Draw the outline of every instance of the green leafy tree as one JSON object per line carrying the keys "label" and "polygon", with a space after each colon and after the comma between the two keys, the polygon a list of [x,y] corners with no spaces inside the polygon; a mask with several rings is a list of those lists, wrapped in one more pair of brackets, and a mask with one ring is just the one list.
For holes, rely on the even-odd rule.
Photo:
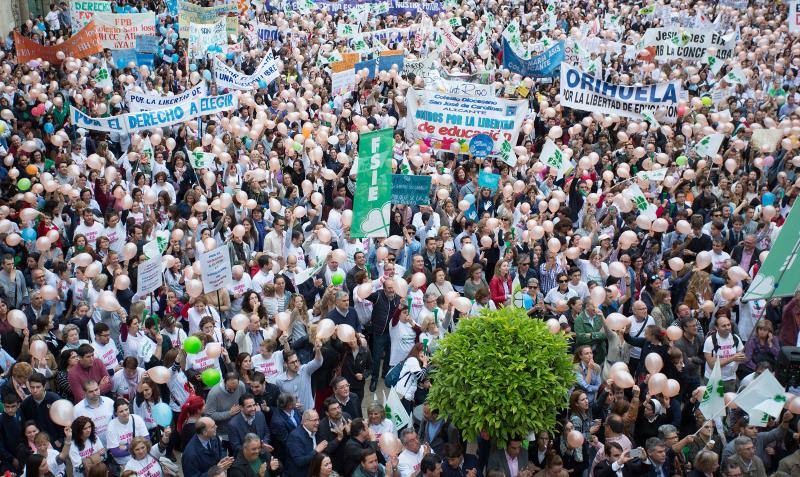
{"label": "green leafy tree", "polygon": [[446,336],[433,356],[432,386],[428,398],[429,403],[463,432],[466,439],[472,440],[485,430],[492,439],[502,444],[513,438],[544,430],[551,431],[555,428],[557,412],[567,406],[568,392],[575,380],[567,343],[562,333],[552,334],[543,321],[529,318],[522,308],[505,308],[495,311],[483,311],[479,317],[461,319],[456,331]]}

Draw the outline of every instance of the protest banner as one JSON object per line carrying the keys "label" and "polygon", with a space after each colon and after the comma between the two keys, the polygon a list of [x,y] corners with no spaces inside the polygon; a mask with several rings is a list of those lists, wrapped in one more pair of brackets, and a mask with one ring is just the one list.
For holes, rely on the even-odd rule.
{"label": "protest banner", "polygon": [[173,105],[187,101],[200,96],[205,96],[207,88],[205,82],[200,82],[198,85],[183,93],[176,95],[163,96],[156,94],[148,94],[129,91],[125,93],[125,100],[129,107],[130,112],[136,112],[148,110],[162,109]]}
{"label": "protest banner", "polygon": [[392,193],[391,204],[420,205],[430,205],[431,176],[424,176],[405,174],[392,174]]}
{"label": "protest banner", "polygon": [[547,166],[556,170],[557,172],[557,179],[561,179],[565,175],[573,168],[573,164],[564,156],[562,151],[549,137],[545,143],[540,154],[540,161]]}
{"label": "protest banner", "polygon": [[120,50],[112,50],[111,53],[114,64],[117,69],[122,69],[131,67],[135,68],[139,66],[147,66],[151,68],[154,66],[154,55],[150,53],[141,53],[134,49],[124,49]]}
{"label": "protest banner", "polygon": [[[734,8],[738,9],[747,8],[749,0],[720,0],[719,3],[720,6]],[[791,3],[793,2],[788,2]]]}
{"label": "protest banner", "polygon": [[190,23],[203,24],[215,23],[219,17],[226,17],[226,31],[227,35],[236,35],[238,32],[238,18],[229,16],[229,14],[238,15],[238,7],[236,3],[229,3],[208,7],[203,7],[184,1],[179,1],[179,38],[189,39],[190,29]]}
{"label": "protest banner", "polygon": [[489,135],[482,133],[476,135],[471,138],[468,144],[468,153],[474,157],[483,158],[489,156],[492,152],[494,148],[494,141]]}
{"label": "protest banner", "polygon": [[192,151],[189,156],[189,162],[192,167],[197,170],[202,168],[207,169],[212,169],[215,164],[215,154],[201,151]]}
{"label": "protest banner", "polygon": [[442,2],[409,2],[393,1],[388,13],[394,16],[403,16],[407,13],[410,13],[413,18],[421,11],[432,17],[446,11]]}
{"label": "protest banner", "polygon": [[249,90],[255,87],[265,87],[272,83],[280,74],[282,67],[281,62],[273,56],[272,51],[264,57],[259,65],[251,75],[246,75],[235,70],[216,57],[214,61],[214,78],[218,87],[236,90]]}
{"label": "protest banner", "polygon": [[229,249],[228,245],[226,244],[212,250],[201,254],[200,259],[201,276],[203,285],[203,293],[209,293],[224,288],[233,281]]}
{"label": "protest banner", "polygon": [[157,53],[158,49],[159,37],[155,36],[147,35],[141,35],[136,38],[136,48],[137,53]]}
{"label": "protest banner", "polygon": [[157,256],[140,263],[137,268],[137,292],[140,296],[145,295],[154,291],[161,287],[162,283],[163,265],[161,256]]}
{"label": "protest banner", "polygon": [[279,31],[278,27],[271,26],[265,25],[258,25],[256,29],[257,37],[260,41],[264,42],[269,41],[275,41],[279,40]]}
{"label": "protest banner", "polygon": [[14,31],[14,40],[18,63],[25,63],[32,60],[40,59],[55,64],[60,64],[64,60],[58,58],[58,52],[64,53],[64,58],[72,57],[78,59],[82,59],[98,53],[102,53],[103,49],[99,37],[95,22],[91,21],[80,31],[62,43],[50,46],[44,46]]}
{"label": "protest banner", "polygon": [[331,94],[334,96],[345,94],[354,89],[358,82],[356,71],[350,63],[345,61],[338,62],[332,63],[329,66],[331,70]]}
{"label": "protest banner", "polygon": [[486,172],[485,170],[481,169],[478,179],[478,187],[487,188],[493,191],[497,190],[499,186],[500,176],[499,174]]}
{"label": "protest banner", "polygon": [[399,73],[403,70],[404,56],[402,50],[384,50],[375,58],[358,62],[354,66],[355,72],[367,70],[368,79],[374,79],[376,75],[382,71],[390,71],[395,64]]}
{"label": "protest banner", "polygon": [[793,0],[787,2],[788,8],[788,13],[787,20],[789,33],[796,34],[800,33],[800,0]]}
{"label": "protest banner", "polygon": [[89,130],[123,133],[131,133],[142,130],[168,126],[195,119],[202,116],[214,114],[235,109],[238,105],[238,98],[232,94],[215,96],[199,97],[165,108],[149,111],[143,111],[115,116],[100,118],[94,118],[85,114],[77,108],[71,108],[71,121],[77,127],[82,127]]}
{"label": "protest banner", "polygon": [[191,23],[189,29],[189,54],[190,58],[202,58],[212,56],[223,51],[223,47],[227,44],[226,25],[223,18],[214,23],[202,24]]}
{"label": "protest banner", "polygon": [[688,61],[698,61],[706,58],[709,47],[717,49],[716,57],[721,60],[726,60],[732,57],[737,42],[735,32],[723,36],[718,33],[704,29],[671,28],[649,28],[642,39],[642,47],[655,47],[656,57],[659,61],[669,61],[677,59]]}
{"label": "protest banner", "polygon": [[496,97],[476,98],[471,96],[447,94],[435,91],[410,89],[407,94],[408,119],[409,125],[406,129],[406,138],[413,139],[431,138],[433,148],[440,150],[450,150],[453,143],[459,143],[464,153],[468,148],[468,142],[474,136],[481,133],[487,134],[493,139],[496,152],[504,138],[515,145],[521,126],[528,112],[528,103],[524,100],[507,100]]}
{"label": "protest banner", "polygon": [[646,109],[655,111],[659,121],[672,124],[677,121],[678,102],[681,95],[681,85],[680,81],[641,86],[618,85],[598,79],[569,64],[562,63],[561,68],[560,85],[561,105],[567,107],[590,112],[599,112],[605,114],[613,114],[636,119],[643,119],[642,111]]}
{"label": "protest banner", "polygon": [[523,59],[516,54],[507,40],[503,37],[503,67],[514,73],[533,78],[553,76],[564,59],[565,53],[565,41],[560,41],[544,52],[529,59]]}
{"label": "protest banner", "polygon": [[767,152],[771,153],[775,151],[783,136],[783,131],[780,129],[768,129],[761,128],[753,130],[751,138],[753,149],[761,152],[763,147]]}
{"label": "protest banner", "polygon": [[435,87],[439,90],[449,94],[454,94],[470,96],[481,98],[488,97],[493,97],[497,95],[495,85],[493,84],[486,85],[461,81],[440,79],[434,83]]}
{"label": "protest banner", "polygon": [[391,163],[394,143],[393,134],[393,127],[361,134],[359,142],[359,154],[354,201],[353,219],[350,234],[353,238],[376,237],[389,237],[390,214],[392,193]]}
{"label": "protest banner", "polygon": [[136,45],[136,37],[140,35],[156,35],[155,22],[155,13],[128,13],[124,14],[104,13],[95,13],[94,17],[101,43],[104,48],[113,50],[120,49],[135,49]]}
{"label": "protest banner", "polygon": [[409,77],[412,75],[416,78],[422,78],[426,85],[433,85],[442,78],[438,70],[435,65],[435,58],[432,54],[421,59],[411,60],[405,59],[402,72],[402,76]]}
{"label": "protest banner", "polygon": [[72,0],[70,3],[70,14],[72,31],[77,32],[89,23],[93,18],[95,13],[109,13],[112,11],[111,6],[111,2],[102,0]]}
{"label": "protest banner", "polygon": [[636,177],[643,180],[650,180],[658,182],[664,180],[667,173],[667,168],[662,167],[654,170],[644,171],[640,171],[636,173]]}

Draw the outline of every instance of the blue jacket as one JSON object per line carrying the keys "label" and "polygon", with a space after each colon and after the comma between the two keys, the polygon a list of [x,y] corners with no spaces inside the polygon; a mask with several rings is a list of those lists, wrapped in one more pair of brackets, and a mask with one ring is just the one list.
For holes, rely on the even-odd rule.
{"label": "blue jacket", "polygon": [[228,436],[231,447],[234,454],[238,454],[242,447],[244,438],[247,433],[253,433],[259,436],[262,442],[269,443],[270,439],[270,430],[267,424],[263,411],[257,410],[254,416],[252,424],[248,425],[244,417],[243,413],[239,413],[230,420],[228,424]]}
{"label": "blue jacket", "polygon": [[316,453],[313,441],[304,427],[301,425],[293,430],[290,434],[287,442],[286,477],[307,477],[310,461]]}
{"label": "blue jacket", "polygon": [[209,449],[205,448],[196,434],[189,442],[184,449],[182,456],[182,464],[184,475],[189,476],[206,477],[209,469],[220,461],[226,454],[218,437],[213,438],[209,442]]}
{"label": "blue jacket", "polygon": [[274,455],[282,462],[286,462],[286,443],[290,434],[302,421],[302,416],[295,410],[291,411],[296,421],[292,421],[283,410],[276,409],[273,413],[270,425],[271,435],[271,444],[274,449]]}

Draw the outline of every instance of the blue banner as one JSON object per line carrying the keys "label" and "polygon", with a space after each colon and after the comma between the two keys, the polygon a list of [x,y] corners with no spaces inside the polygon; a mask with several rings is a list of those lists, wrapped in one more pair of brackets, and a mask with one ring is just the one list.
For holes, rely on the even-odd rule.
{"label": "blue banner", "polygon": [[392,174],[392,204],[421,205],[430,205],[431,176],[423,176],[403,174]]}
{"label": "blue banner", "polygon": [[565,49],[564,41],[559,41],[549,49],[542,53],[529,59],[524,59],[519,57],[505,38],[503,40],[503,67],[514,73],[520,74],[524,77],[536,78],[539,77],[550,77],[556,75],[561,63],[564,59]]}
{"label": "blue banner", "polygon": [[170,16],[175,17],[177,17],[179,14],[178,4],[178,0],[167,0],[165,1],[167,8],[167,10]]}
{"label": "blue banner", "polygon": [[124,49],[122,50],[112,50],[112,56],[114,63],[116,69],[123,69],[128,67],[129,63],[133,62],[137,66],[146,65],[152,69],[154,66],[154,54],[150,53],[139,53],[134,49]]}
{"label": "blue banner", "polygon": [[136,49],[137,53],[157,53],[158,49],[159,37],[152,35],[142,35],[136,37]]}
{"label": "blue banner", "polygon": [[388,55],[384,56],[379,56],[376,58],[355,63],[354,68],[356,72],[366,68],[368,71],[368,78],[373,80],[376,74],[382,71],[389,71],[395,63],[398,67],[398,72],[402,72],[404,59],[404,55]]}
{"label": "blue banner", "polygon": [[389,10],[389,14],[395,16],[401,16],[409,13],[413,16],[417,15],[419,11],[423,11],[431,16],[446,12],[442,2],[411,2],[393,1]]}
{"label": "blue banner", "polygon": [[478,187],[488,188],[494,191],[498,189],[500,179],[500,175],[495,173],[491,173],[481,170],[479,174],[478,181]]}

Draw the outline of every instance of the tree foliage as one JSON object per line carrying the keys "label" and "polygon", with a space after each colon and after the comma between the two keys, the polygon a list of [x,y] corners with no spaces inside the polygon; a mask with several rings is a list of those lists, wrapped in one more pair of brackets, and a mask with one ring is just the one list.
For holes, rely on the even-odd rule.
{"label": "tree foliage", "polygon": [[496,311],[484,311],[479,317],[462,318],[456,331],[446,336],[433,356],[432,386],[428,398],[429,403],[463,432],[466,439],[472,440],[485,430],[493,440],[503,444],[512,438],[526,437],[529,433],[554,429],[558,412],[566,407],[568,392],[575,380],[567,343],[562,334],[552,334],[543,321],[528,318],[524,310],[517,308],[506,308]]}

